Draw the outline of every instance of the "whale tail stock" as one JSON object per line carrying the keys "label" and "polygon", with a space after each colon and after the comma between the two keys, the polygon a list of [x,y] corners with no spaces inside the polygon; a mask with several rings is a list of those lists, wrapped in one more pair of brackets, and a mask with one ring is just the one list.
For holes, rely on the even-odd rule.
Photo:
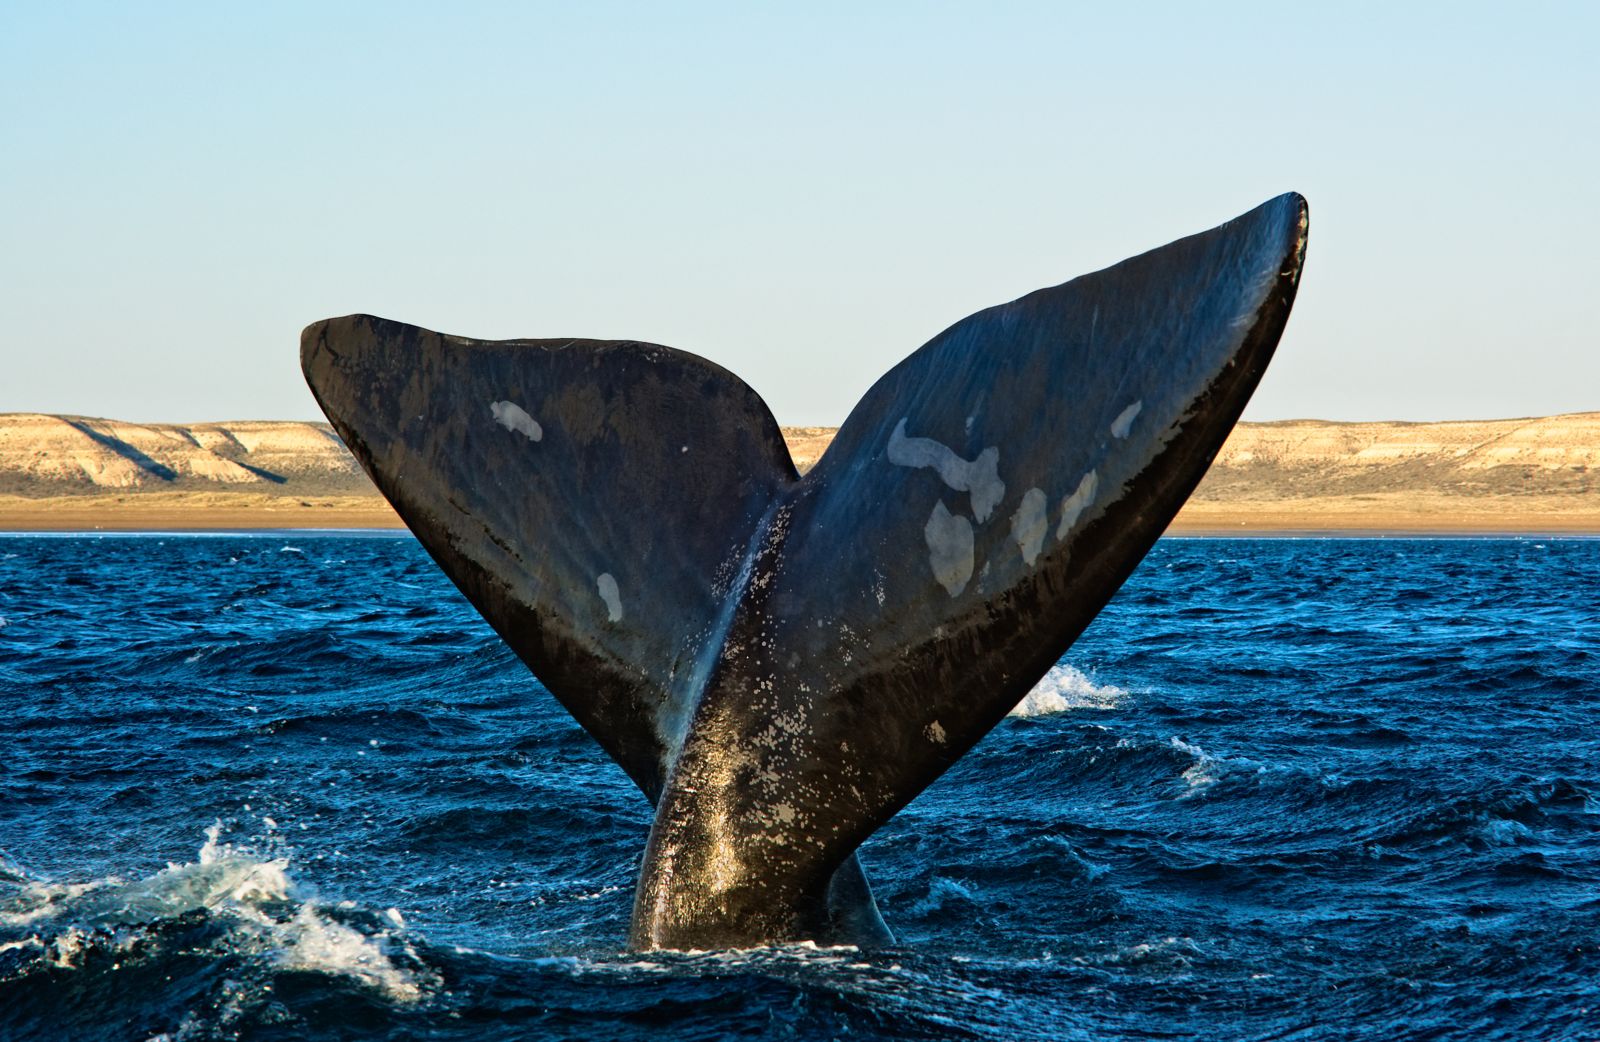
{"label": "whale tail stock", "polygon": [[1198,482],[1257,385],[1289,315],[1304,258],[1306,202],[1291,192],[1214,229],[959,321],[884,375],[854,409],[818,465],[800,479],[765,403],[731,373],[691,354],[639,342],[563,340],[470,341],[363,315],[317,322],[303,333],[302,362],[310,386],[339,433],[430,554],[544,684],[657,806],[635,897],[630,943],[636,948],[713,948],[801,938],[887,940],[854,850],[989,731],[1062,654],[1136,566]]}

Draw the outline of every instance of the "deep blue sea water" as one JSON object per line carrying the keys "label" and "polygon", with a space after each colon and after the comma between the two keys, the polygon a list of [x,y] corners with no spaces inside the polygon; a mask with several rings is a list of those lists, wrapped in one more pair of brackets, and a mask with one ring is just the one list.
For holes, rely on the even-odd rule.
{"label": "deep blue sea water", "polygon": [[1020,710],[864,847],[861,857],[900,945],[884,952],[802,947],[640,957],[621,950],[649,813],[643,798],[514,659],[410,538],[276,532],[265,536],[0,537],[0,1039],[1170,1039],[1600,1039],[1600,540],[1165,540]]}

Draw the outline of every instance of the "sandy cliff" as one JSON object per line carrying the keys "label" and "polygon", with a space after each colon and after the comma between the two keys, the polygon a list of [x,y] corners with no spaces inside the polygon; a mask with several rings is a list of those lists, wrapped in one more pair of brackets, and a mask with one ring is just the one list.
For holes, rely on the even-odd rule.
{"label": "sandy cliff", "polygon": [[0,494],[45,497],[92,494],[113,490],[148,491],[211,491],[221,489],[291,494],[371,494],[371,487],[346,449],[327,424],[276,422],[205,423],[192,425],[138,424],[97,418],[32,414],[0,415]]}
{"label": "sandy cliff", "polygon": [[1426,423],[1340,423],[1310,420],[1241,424],[1228,439],[1213,466],[1172,527],[1178,531],[1333,530],[1600,532],[1600,412],[1525,419]]}
{"label": "sandy cliff", "polygon": [[1600,413],[1583,413],[1530,419],[1425,423],[1339,423],[1305,420],[1241,424],[1229,438],[1194,498],[1199,501],[1301,498],[1313,496],[1422,492],[1471,496],[1593,495],[1600,491]]}
{"label": "sandy cliff", "polygon": [[[1240,424],[1173,528],[1192,531],[1330,529],[1600,531],[1600,412],[1531,419],[1434,423],[1341,423],[1311,420]],[[327,424],[262,421],[194,424],[139,424],[85,417],[15,414],[0,416],[0,528],[394,526],[398,521]],[[832,428],[785,428],[792,456],[802,472],[816,463],[834,437]]]}
{"label": "sandy cliff", "polygon": [[831,443],[838,428],[824,427],[783,427],[782,432],[796,468],[802,473],[808,471],[821,457]]}

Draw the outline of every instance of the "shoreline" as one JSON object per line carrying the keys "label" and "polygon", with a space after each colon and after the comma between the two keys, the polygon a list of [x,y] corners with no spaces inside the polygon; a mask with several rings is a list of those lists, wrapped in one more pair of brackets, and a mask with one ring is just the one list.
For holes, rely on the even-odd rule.
{"label": "shoreline", "polygon": [[[1188,540],[1245,540],[1324,541],[1353,540],[1400,541],[1412,540],[1441,541],[1505,540],[1538,541],[1600,541],[1600,532],[1581,530],[1494,530],[1452,531],[1413,529],[1297,529],[1238,531],[1201,529],[1164,531],[1159,539]],[[116,539],[173,538],[260,538],[271,537],[415,538],[406,528],[300,528],[288,527],[266,528],[233,527],[225,528],[172,528],[29,529],[0,528],[0,542],[10,539],[50,539],[99,538]]]}
{"label": "shoreline", "polygon": [[104,532],[258,530],[404,530],[404,524],[385,501],[373,496],[291,497],[237,493],[138,493],[112,496],[81,496],[34,499],[0,495],[0,532]]}
{"label": "shoreline", "polygon": [[1382,493],[1358,496],[1236,500],[1229,502],[1190,500],[1170,524],[1165,535],[1285,536],[1295,533],[1310,536],[1364,535],[1377,537],[1400,534],[1443,538],[1505,535],[1564,536],[1600,536],[1600,497],[1589,495],[1466,496],[1431,493]]}
{"label": "shoreline", "polygon": [[[1588,502],[1592,497],[1466,497],[1398,496],[1224,502],[1189,502],[1165,531],[1165,537],[1238,538],[1385,538],[1600,537],[1600,504]],[[35,499],[0,495],[0,534],[229,533],[285,531],[318,532],[405,532],[405,526],[386,502],[371,496],[295,497],[221,493],[133,494]]]}
{"label": "shoreline", "polygon": [[[1244,422],[1234,428],[1211,467],[1165,532],[1167,536],[1324,538],[1357,537],[1600,536],[1600,411],[1528,419],[1426,423]],[[372,531],[405,529],[327,424],[265,421],[176,426],[17,413],[0,419],[0,532],[199,532],[297,530]],[[824,455],[836,432],[828,427],[789,427],[782,430],[791,458],[804,473]]]}
{"label": "shoreline", "polygon": [[1185,528],[1169,527],[1161,536],[1165,539],[1258,539],[1310,540],[1363,539],[1388,540],[1423,539],[1438,540],[1517,539],[1587,540],[1600,539],[1600,531],[1579,528],[1469,529],[1352,527],[1342,528],[1266,528],[1244,529]]}

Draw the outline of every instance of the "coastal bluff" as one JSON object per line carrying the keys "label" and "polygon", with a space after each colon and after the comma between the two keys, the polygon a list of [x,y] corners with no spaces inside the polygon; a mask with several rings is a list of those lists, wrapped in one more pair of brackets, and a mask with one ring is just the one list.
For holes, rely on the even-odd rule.
{"label": "coastal bluff", "polygon": [[72,415],[0,414],[0,530],[111,530],[288,527],[398,527],[400,522],[327,423],[268,421],[179,424],[146,424]]}
{"label": "coastal bluff", "polygon": [[[1459,531],[1600,532],[1600,412],[1523,419],[1419,423],[1298,420],[1239,424],[1173,527],[1175,532],[1330,531]],[[149,424],[67,415],[0,414],[0,528],[11,530],[276,527],[397,527],[399,522],[327,423],[279,421]],[[826,426],[783,428],[797,467],[804,471],[822,457],[835,431]]]}

